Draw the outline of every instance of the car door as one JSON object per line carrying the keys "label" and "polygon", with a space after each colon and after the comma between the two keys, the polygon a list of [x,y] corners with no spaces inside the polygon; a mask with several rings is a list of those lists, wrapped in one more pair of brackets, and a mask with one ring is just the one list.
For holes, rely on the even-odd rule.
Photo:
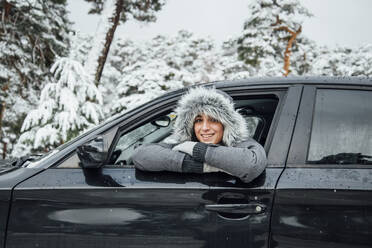
{"label": "car door", "polygon": [[0,174],[0,243],[1,247],[5,247],[6,234],[7,230],[8,214],[11,206],[12,190],[17,184],[34,175],[40,172],[42,169],[30,168],[20,168],[13,166],[11,167],[3,168]]}
{"label": "car door", "polygon": [[[268,166],[265,172],[251,183],[246,184],[234,177],[223,173],[191,174],[164,172],[146,172],[137,170],[126,163],[111,162],[100,169],[83,169],[77,166],[76,156],[72,155],[67,159],[18,185],[14,190],[7,237],[7,247],[195,247],[267,247],[269,234],[270,219],[275,187],[278,178],[283,169],[296,117],[302,86],[274,86],[251,89],[247,87],[228,87],[224,88],[243,108],[245,102],[250,102],[265,123],[261,131],[254,134],[264,142],[268,157]],[[140,129],[133,137],[141,133],[146,133],[130,145],[137,145],[155,134],[143,127],[159,116],[173,108],[177,98],[160,105],[150,105],[142,112],[130,118],[134,120],[118,127],[118,131],[110,149],[112,155],[121,137]],[[270,104],[273,98],[277,100],[274,110]],[[273,116],[268,115],[271,110]]]}
{"label": "car door", "polygon": [[278,183],[274,208],[273,210],[271,247],[343,247],[372,247],[372,241],[372,114],[372,91],[371,87],[331,86],[309,86],[305,87],[300,108],[286,168]]}

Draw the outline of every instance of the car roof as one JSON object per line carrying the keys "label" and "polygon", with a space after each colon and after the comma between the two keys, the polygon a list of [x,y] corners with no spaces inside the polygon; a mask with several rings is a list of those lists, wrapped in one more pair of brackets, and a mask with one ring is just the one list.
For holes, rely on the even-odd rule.
{"label": "car roof", "polygon": [[193,87],[204,86],[213,86],[219,89],[223,90],[229,88],[245,86],[254,88],[255,86],[260,87],[264,86],[265,87],[269,86],[281,87],[279,86],[287,87],[291,85],[296,85],[300,84],[305,85],[326,85],[363,86],[367,86],[372,87],[372,78],[364,77],[350,76],[346,77],[314,76],[291,76],[289,77],[254,77],[245,79],[233,80],[224,80],[205,83],[198,84],[189,86],[183,88],[168,92],[152,100],[154,101],[159,100],[165,99],[164,98],[173,96],[180,95],[188,89]]}
{"label": "car roof", "polygon": [[308,77],[300,76],[294,76],[292,77],[270,77],[252,78],[237,80],[229,80],[213,82],[214,85],[218,88],[230,87],[246,85],[246,86],[273,85],[292,85],[296,84],[313,85],[351,85],[358,86],[356,85],[365,86],[372,86],[372,78],[362,77],[336,77],[314,76],[306,76]]}

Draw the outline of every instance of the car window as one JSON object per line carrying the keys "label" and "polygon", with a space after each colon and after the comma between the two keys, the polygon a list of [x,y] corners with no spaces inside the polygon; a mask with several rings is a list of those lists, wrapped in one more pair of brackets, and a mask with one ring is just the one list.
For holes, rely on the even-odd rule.
{"label": "car window", "polygon": [[308,155],[307,159],[308,163],[325,164],[372,164],[372,114],[372,91],[319,89],[317,90],[312,129]]}
{"label": "car window", "polygon": [[[167,117],[170,121],[168,125],[163,125],[152,120],[140,124],[136,127],[128,131],[127,130],[119,131],[118,138],[114,140],[113,148],[107,163],[106,167],[133,167],[131,157],[137,147],[144,144],[161,142],[171,135],[174,122],[177,116],[172,111],[156,118],[156,120],[162,120],[163,117]],[[274,96],[267,96],[258,98],[253,96],[249,98],[241,97],[235,101],[236,108],[242,115],[246,119],[249,136],[253,138],[263,145],[265,144],[274,114],[279,100]],[[59,168],[80,168],[79,164],[80,161],[75,151],[70,157],[57,166]]]}
{"label": "car window", "polygon": [[142,125],[131,131],[126,133],[121,134],[121,135],[115,146],[113,154],[110,159],[110,164],[118,165],[120,166],[131,165],[132,163],[131,157],[135,149],[139,146],[144,144],[161,142],[162,141],[171,134],[176,115],[172,112],[166,115],[170,122],[164,126],[159,125],[156,121],[151,121]]}
{"label": "car window", "polygon": [[[169,125],[165,127],[160,127],[153,124],[152,121],[145,123],[134,129],[128,132],[123,132],[117,142],[110,158],[108,166],[133,167],[131,157],[137,147],[144,144],[161,142],[171,135],[174,122],[177,117],[172,111],[171,113],[167,114],[171,121]],[[273,117],[278,99],[251,99],[245,100],[237,101],[238,110],[246,120],[250,137],[255,139],[264,145],[269,127]],[[265,104],[265,108],[261,107]]]}

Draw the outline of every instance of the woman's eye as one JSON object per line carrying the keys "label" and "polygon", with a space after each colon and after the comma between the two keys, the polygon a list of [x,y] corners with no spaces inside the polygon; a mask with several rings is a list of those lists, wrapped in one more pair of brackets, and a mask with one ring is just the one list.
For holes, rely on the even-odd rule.
{"label": "woman's eye", "polygon": [[195,123],[203,121],[200,119],[195,119]]}
{"label": "woman's eye", "polygon": [[214,118],[210,118],[209,121],[214,122],[218,122],[218,120]]}

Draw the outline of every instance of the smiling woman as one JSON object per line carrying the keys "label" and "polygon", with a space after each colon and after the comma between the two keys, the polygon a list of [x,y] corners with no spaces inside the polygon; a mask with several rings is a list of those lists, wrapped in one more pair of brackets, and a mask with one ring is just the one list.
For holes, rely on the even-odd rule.
{"label": "smiling woman", "polygon": [[147,171],[170,171],[188,173],[225,172],[231,175],[239,177],[243,182],[250,182],[261,174],[264,170],[266,166],[266,155],[264,149],[258,142],[248,137],[248,132],[246,120],[234,108],[232,97],[223,92],[212,88],[204,88],[200,87],[191,89],[179,100],[178,105],[175,111],[177,116],[174,127],[172,136],[167,138],[163,143],[142,145],[138,148],[132,158],[136,168]]}

